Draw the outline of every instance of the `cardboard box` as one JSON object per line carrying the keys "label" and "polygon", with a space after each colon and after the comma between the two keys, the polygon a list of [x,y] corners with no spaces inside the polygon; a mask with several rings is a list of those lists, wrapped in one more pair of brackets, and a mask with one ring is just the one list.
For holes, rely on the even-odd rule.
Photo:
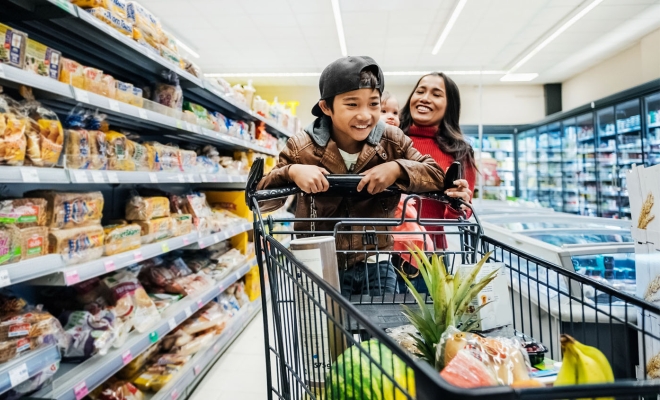
{"label": "cardboard box", "polygon": [[25,33],[16,30],[4,24],[0,24],[0,43],[2,43],[2,47],[0,49],[0,62],[8,64],[19,68],[23,68],[25,60],[25,56],[28,37]]}
{"label": "cardboard box", "polygon": [[53,79],[59,80],[62,54],[58,51],[31,39],[27,39],[27,43],[24,69],[43,76],[47,76]]}
{"label": "cardboard box", "polygon": [[[481,322],[473,328],[478,331],[485,331],[513,324],[512,306],[511,305],[506,273],[507,267],[502,263],[486,263],[482,267],[475,281],[479,281],[491,272],[499,269],[499,272],[494,280],[481,291],[477,295],[468,308],[468,312],[471,312],[483,304],[488,304],[479,311],[476,317]],[[464,265],[459,267],[461,276],[467,276],[473,268],[473,265]]]}

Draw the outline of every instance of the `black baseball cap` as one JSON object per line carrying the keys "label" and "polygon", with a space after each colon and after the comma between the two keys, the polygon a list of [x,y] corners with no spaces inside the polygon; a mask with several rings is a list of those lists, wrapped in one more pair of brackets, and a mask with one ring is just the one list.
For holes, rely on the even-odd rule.
{"label": "black baseball cap", "polygon": [[[319,80],[320,98],[327,99],[337,95],[351,91],[360,89],[360,74],[365,70],[371,70],[378,79],[378,84],[376,88],[382,93],[384,89],[384,79],[382,70],[372,58],[367,56],[350,56],[341,58],[328,65],[323,71]],[[312,114],[318,118],[324,115],[318,103],[312,108]]]}

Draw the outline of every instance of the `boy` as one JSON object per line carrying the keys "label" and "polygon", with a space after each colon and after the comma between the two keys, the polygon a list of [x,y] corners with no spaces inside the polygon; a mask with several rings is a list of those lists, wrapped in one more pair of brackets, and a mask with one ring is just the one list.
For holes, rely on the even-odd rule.
{"label": "boy", "polygon": [[[258,185],[258,190],[295,184],[308,194],[328,191],[327,174],[359,174],[363,176],[356,189],[361,192],[367,192],[373,196],[347,197],[301,195],[297,200],[296,218],[392,218],[399,202],[400,194],[377,195],[393,184],[411,192],[425,192],[442,190],[445,174],[431,157],[422,155],[413,147],[410,139],[399,129],[379,121],[381,112],[380,99],[384,86],[382,70],[371,57],[344,57],[330,64],[322,73],[319,83],[321,98],[311,112],[318,118],[302,133],[290,138],[285,149],[281,152],[278,164]],[[377,245],[364,245],[362,233],[337,235],[336,243],[341,291],[344,296],[355,294],[381,295],[385,293],[396,293],[396,273],[387,255],[374,256],[373,250],[390,250],[393,243],[391,235],[378,233]],[[294,230],[323,232],[328,236],[334,229],[336,221],[297,222]],[[283,201],[275,200],[259,204],[263,213],[280,208]],[[355,226],[350,229],[361,233],[366,227]],[[388,227],[376,226],[366,228],[387,231]]]}

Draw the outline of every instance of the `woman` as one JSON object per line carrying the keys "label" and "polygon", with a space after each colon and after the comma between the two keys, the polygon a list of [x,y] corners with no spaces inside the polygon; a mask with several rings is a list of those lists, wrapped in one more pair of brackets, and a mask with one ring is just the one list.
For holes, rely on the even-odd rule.
{"label": "woman", "polygon": [[[400,113],[401,128],[411,139],[415,148],[422,154],[429,154],[445,171],[455,161],[459,161],[463,168],[462,179],[455,181],[456,188],[447,190],[447,196],[471,202],[474,189],[477,170],[473,150],[466,140],[459,126],[460,108],[460,94],[457,85],[443,73],[434,72],[421,77]],[[430,200],[423,200],[422,205],[421,218],[444,219],[457,219],[460,214],[444,204]],[[424,291],[423,282],[416,269],[408,265],[404,270],[416,282],[415,286]],[[433,235],[437,249],[446,249],[447,245],[445,235]],[[425,226],[428,231],[441,231],[442,227]]]}

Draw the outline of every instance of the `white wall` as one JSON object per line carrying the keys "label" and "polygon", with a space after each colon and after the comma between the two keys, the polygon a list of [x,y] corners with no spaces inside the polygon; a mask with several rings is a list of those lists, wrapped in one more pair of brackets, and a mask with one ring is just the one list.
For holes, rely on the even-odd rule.
{"label": "white wall", "polygon": [[[483,108],[482,123],[490,125],[500,125],[532,123],[544,117],[544,101],[542,85],[489,85],[482,87],[483,95],[482,104]],[[317,100],[319,95],[317,86],[292,86],[287,87],[273,86],[257,86],[257,94],[271,102],[276,95],[280,102],[285,101],[296,100],[300,102],[297,110],[297,114],[305,126],[314,120],[310,110]],[[478,86],[470,85],[459,86],[461,94],[462,107],[461,124],[468,125],[475,125],[479,123],[479,103]],[[413,88],[412,86],[392,85],[385,88],[398,98],[401,107],[404,104]]]}
{"label": "white wall", "polygon": [[652,80],[660,78],[660,29],[642,38],[639,42],[601,63],[578,74],[563,82],[562,87],[562,106],[565,111],[589,103],[593,101]]}

